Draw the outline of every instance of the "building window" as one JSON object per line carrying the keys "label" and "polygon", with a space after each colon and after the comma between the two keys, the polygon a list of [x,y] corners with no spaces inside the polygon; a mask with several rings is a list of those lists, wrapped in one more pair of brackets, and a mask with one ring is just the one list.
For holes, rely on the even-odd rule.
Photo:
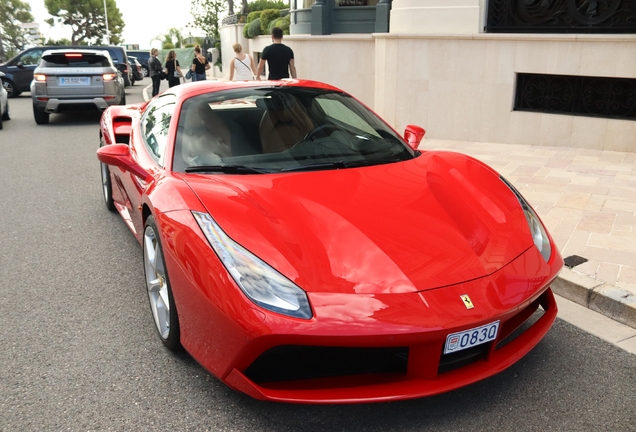
{"label": "building window", "polygon": [[528,74],[522,73],[517,75],[517,84],[514,109],[518,111],[524,111],[621,119],[628,120],[636,120],[636,79],[580,76],[553,75],[541,74]]}
{"label": "building window", "polygon": [[366,6],[367,4],[367,0],[337,0],[337,5],[340,6]]}
{"label": "building window", "polygon": [[306,9],[311,8],[314,3],[315,5],[315,0],[293,0],[292,5],[292,9]]}

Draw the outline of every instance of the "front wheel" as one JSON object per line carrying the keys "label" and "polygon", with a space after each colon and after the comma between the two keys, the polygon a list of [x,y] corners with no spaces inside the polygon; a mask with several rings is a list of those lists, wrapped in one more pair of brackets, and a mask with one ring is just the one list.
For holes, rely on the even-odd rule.
{"label": "front wheel", "polygon": [[33,107],[33,111],[34,117],[36,124],[40,125],[49,123],[49,113],[47,113],[39,109],[34,105]]}
{"label": "front wheel", "polygon": [[112,193],[112,184],[110,175],[110,171],[107,164],[100,162],[100,166],[102,186],[104,199],[106,206],[109,211],[115,211],[116,209],[113,198]]}
{"label": "front wheel", "polygon": [[12,81],[2,79],[2,84],[3,86],[7,92],[9,98],[13,98],[18,96],[20,94],[19,93],[16,88]]}
{"label": "front wheel", "polygon": [[165,264],[163,252],[158,230],[153,217],[149,216],[145,224],[143,241],[144,270],[150,306],[154,321],[161,340],[168,349],[175,351],[181,349],[179,321]]}
{"label": "front wheel", "polygon": [[3,111],[2,118],[2,120],[10,120],[10,115],[9,106],[8,101]]}

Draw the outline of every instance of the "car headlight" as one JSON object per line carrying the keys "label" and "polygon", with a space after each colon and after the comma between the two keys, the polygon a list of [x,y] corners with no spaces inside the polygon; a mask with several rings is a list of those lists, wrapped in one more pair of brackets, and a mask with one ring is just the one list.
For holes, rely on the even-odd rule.
{"label": "car headlight", "polygon": [[535,245],[542,255],[547,263],[551,257],[552,249],[548,235],[542,223],[535,212],[523,197],[510,182],[507,181],[504,177],[500,176],[501,180],[508,186],[515,195],[520,203],[529,227]]}
{"label": "car headlight", "polygon": [[192,213],[204,234],[221,261],[237,284],[249,299],[258,305],[271,311],[298,318],[311,319],[312,313],[305,291],[292,282],[269,265],[230,238],[225,233],[209,214],[193,211]]}

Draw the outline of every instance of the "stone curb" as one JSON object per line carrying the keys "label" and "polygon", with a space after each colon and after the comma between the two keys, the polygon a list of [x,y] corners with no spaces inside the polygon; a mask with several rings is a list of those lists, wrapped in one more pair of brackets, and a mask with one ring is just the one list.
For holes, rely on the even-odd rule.
{"label": "stone curb", "polygon": [[553,282],[551,287],[554,293],[624,324],[636,329],[636,296],[631,293],[604,282],[589,277],[576,272],[568,268],[563,268],[557,279]]}

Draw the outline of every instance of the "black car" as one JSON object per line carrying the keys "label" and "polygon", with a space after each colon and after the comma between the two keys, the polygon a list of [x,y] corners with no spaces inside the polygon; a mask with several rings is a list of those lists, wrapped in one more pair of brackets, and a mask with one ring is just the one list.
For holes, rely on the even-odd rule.
{"label": "black car", "polygon": [[30,85],[33,78],[33,71],[39,64],[43,52],[50,49],[64,49],[68,48],[105,50],[109,52],[116,68],[121,72],[125,85],[128,86],[132,84],[132,69],[130,66],[125,48],[117,46],[37,46],[25,50],[5,63],[0,64],[0,69],[5,75],[2,79],[2,84],[7,91],[10,97],[17,97],[21,92],[30,91]]}
{"label": "black car", "polygon": [[148,49],[148,51],[135,50],[127,51],[128,55],[136,57],[141,66],[143,75],[145,77],[149,76],[148,61],[150,57],[150,53]]}
{"label": "black car", "polygon": [[128,58],[131,65],[132,73],[132,83],[134,86],[134,82],[138,81],[142,81],[144,77],[142,66],[136,57],[129,55]]}

